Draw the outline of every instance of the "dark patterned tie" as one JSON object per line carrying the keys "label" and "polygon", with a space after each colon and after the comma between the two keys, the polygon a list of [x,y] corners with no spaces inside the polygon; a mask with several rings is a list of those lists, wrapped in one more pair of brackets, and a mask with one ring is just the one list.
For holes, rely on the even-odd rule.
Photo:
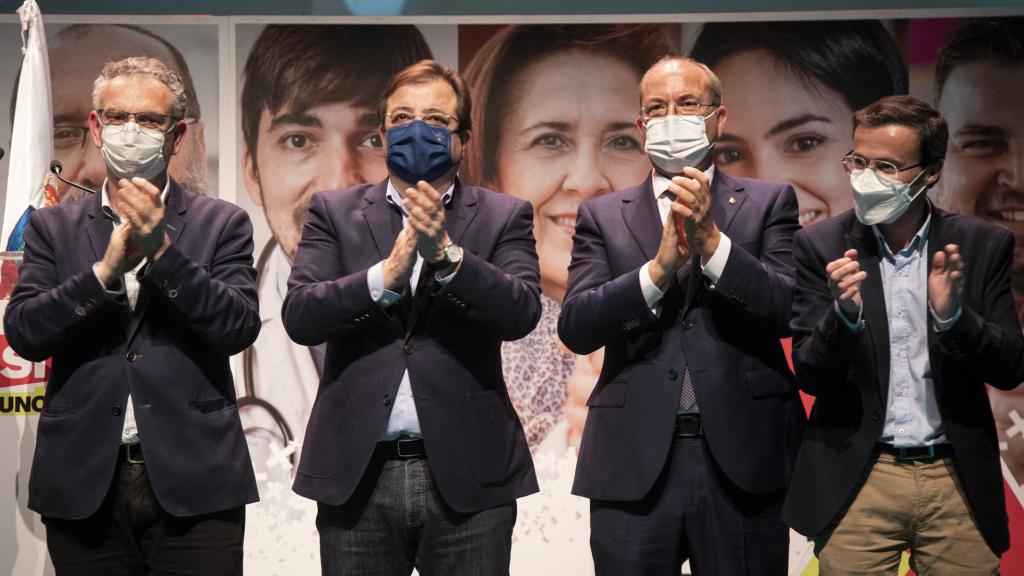
{"label": "dark patterned tie", "polygon": [[[691,412],[696,402],[696,397],[689,369],[687,363],[684,368],[679,400],[679,412]],[[680,294],[680,302],[684,304],[686,297],[686,293],[690,279],[689,277],[694,267],[694,258],[691,256],[686,258],[676,273],[677,288]]]}

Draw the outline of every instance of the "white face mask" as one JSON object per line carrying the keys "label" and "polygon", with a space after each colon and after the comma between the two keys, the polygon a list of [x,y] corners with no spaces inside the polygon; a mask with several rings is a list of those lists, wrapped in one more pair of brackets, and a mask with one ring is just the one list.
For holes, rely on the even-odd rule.
{"label": "white face mask", "polygon": [[159,130],[141,128],[136,122],[128,122],[122,125],[107,125],[102,127],[102,140],[101,153],[106,162],[108,169],[118,178],[140,177],[149,180],[167,169],[163,153],[165,134]]}
{"label": "white face mask", "polygon": [[892,223],[902,216],[925,187],[919,189],[911,195],[912,185],[927,171],[923,171],[910,182],[899,182],[876,174],[874,170],[866,169],[858,173],[850,173],[856,217],[865,225],[886,224]]}
{"label": "white face mask", "polygon": [[708,155],[711,145],[707,138],[705,120],[717,112],[713,112],[707,116],[693,115],[673,115],[649,119],[646,124],[645,150],[653,164],[665,172],[671,174],[681,174],[684,168],[697,165]]}

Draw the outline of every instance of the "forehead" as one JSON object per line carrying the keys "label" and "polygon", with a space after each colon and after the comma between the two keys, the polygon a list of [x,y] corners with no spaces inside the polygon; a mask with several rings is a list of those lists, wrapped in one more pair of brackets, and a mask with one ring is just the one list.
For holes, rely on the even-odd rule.
{"label": "forehead", "polygon": [[398,107],[407,108],[415,111],[433,108],[441,110],[455,115],[457,104],[457,97],[453,88],[448,82],[442,79],[434,79],[426,82],[404,84],[394,91],[387,100],[387,109],[391,110]]}
{"label": "forehead", "polygon": [[100,95],[100,105],[104,108],[114,108],[134,112],[140,111],[170,113],[174,103],[174,96],[170,89],[160,81],[150,76],[140,75],[122,76],[111,79],[106,85]]}
{"label": "forehead", "polygon": [[672,100],[682,96],[704,96],[708,94],[709,88],[709,81],[706,71],[691,62],[675,61],[670,61],[657,65],[646,74],[641,85],[641,95],[644,100],[659,98],[660,99]]}
{"label": "forehead", "polygon": [[562,112],[568,115],[584,110],[625,114],[632,122],[637,95],[637,83],[640,75],[622,60],[608,55],[579,52],[566,52],[547,57],[532,64],[519,73],[511,85],[515,92],[509,103],[511,113],[524,112],[542,116],[541,111],[553,113]]}
{"label": "forehead", "polygon": [[1020,90],[1024,83],[1024,62],[1010,65],[997,65],[990,62],[977,62],[959,66],[953,69],[944,86],[938,106],[949,124],[951,135],[965,125],[995,126],[1024,135],[1024,112],[1019,104]]}
{"label": "forehead", "polygon": [[855,151],[859,154],[870,159],[877,158],[886,158],[903,160],[917,157],[919,145],[917,131],[907,126],[895,124],[888,124],[877,127],[859,126],[855,129],[853,137]]}
{"label": "forehead", "polygon": [[50,49],[51,88],[55,115],[82,110],[80,115],[84,118],[92,107],[91,97],[94,82],[107,62],[116,61],[133,56],[150,56],[158,59],[177,73],[181,74],[166,47],[156,40],[133,31],[111,26],[97,25],[78,37],[60,39],[52,43]]}

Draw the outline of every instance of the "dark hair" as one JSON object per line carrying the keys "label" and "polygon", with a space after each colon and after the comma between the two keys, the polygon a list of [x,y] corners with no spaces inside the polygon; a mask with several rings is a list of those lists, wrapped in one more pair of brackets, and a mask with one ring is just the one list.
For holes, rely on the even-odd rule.
{"label": "dark hair", "polygon": [[264,108],[274,114],[286,107],[295,110],[306,110],[323,103],[352,102],[355,106],[372,108],[389,78],[397,71],[421,59],[431,57],[430,49],[419,30],[413,25],[269,25],[264,28],[249,52],[244,71],[244,85],[241,97],[241,116],[244,141],[256,167],[256,152],[259,134],[259,121]]}
{"label": "dark hair", "polygon": [[[162,62],[179,74],[184,85],[186,98],[185,113],[186,117],[197,120],[201,119],[201,111],[199,101],[197,97],[192,76],[183,55],[176,47],[163,37],[147,29],[135,25],[119,24],[73,24],[59,31],[50,41],[51,51],[58,42],[70,42],[97,33],[103,28],[118,28],[132,32],[151,39],[157,42],[167,50],[171,58],[171,62]],[[21,68],[20,65],[15,78],[10,104],[10,115],[13,123]]]}
{"label": "dark hair", "polygon": [[894,124],[909,127],[918,133],[919,160],[926,168],[943,160],[946,152],[948,136],[948,128],[945,120],[936,109],[922,101],[907,95],[885,97],[857,111],[853,118],[854,131],[860,126],[877,127]]}
{"label": "dark hair", "polygon": [[562,52],[597,53],[621,60],[636,71],[638,80],[660,57],[675,53],[677,49],[668,32],[670,26],[658,24],[628,25],[618,24],[612,25],[574,24],[570,25],[511,25],[504,28],[485,43],[466,67],[466,78],[472,88],[477,105],[474,115],[478,145],[469,148],[463,174],[468,182],[484,185],[492,184],[497,178],[501,125],[508,107],[516,102],[516,83],[520,73],[529,66],[548,56]]}
{"label": "dark hair", "polygon": [[459,131],[472,130],[472,107],[470,91],[465,81],[453,68],[443,66],[434,60],[426,59],[415,63],[400,71],[392,77],[380,98],[378,105],[378,117],[383,127],[386,114],[387,101],[398,88],[407,85],[425,84],[437,80],[445,81],[452,87],[457,99],[456,119]]}
{"label": "dark hair", "polygon": [[798,76],[815,81],[840,94],[850,110],[857,110],[885,96],[908,93],[907,71],[892,37],[879,21],[800,21],[796,22],[755,22],[711,23],[704,25],[689,56],[714,69],[725,58],[745,51],[764,50],[769,52]]}
{"label": "dark hair", "polygon": [[1024,17],[1004,17],[1002,18],[968,19],[949,35],[938,53],[935,75],[936,93],[940,97],[946,82],[955,67],[977,61],[986,61],[999,65],[1024,63]]}

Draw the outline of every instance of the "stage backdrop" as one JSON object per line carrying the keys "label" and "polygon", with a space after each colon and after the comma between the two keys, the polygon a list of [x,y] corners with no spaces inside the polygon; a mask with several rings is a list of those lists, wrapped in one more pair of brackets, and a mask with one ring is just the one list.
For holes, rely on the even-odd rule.
{"label": "stage backdrop", "polygon": [[[53,86],[56,157],[64,163],[64,175],[98,189],[103,177],[102,159],[84,138],[92,81],[104,61],[142,52],[166,59],[190,79],[199,105],[189,109],[191,135],[182,154],[171,163],[172,175],[189,188],[236,202],[249,212],[255,227],[263,328],[256,345],[233,360],[240,407],[263,499],[247,510],[246,573],[257,575],[317,573],[319,564],[314,504],[291,493],[290,485],[319,375],[315,350],[290,343],[278,317],[289,270],[311,192],[383,179],[385,168],[376,115],[377,97],[391,73],[423,57],[459,68],[474,90],[474,131],[462,178],[532,202],[542,281],[543,316],[535,333],[502,348],[506,382],[529,439],[542,491],[520,501],[512,558],[513,575],[591,575],[587,501],[569,494],[588,398],[602,364],[602,351],[579,358],[557,340],[555,324],[565,288],[576,209],[585,199],[638,183],[651,171],[635,121],[641,72],[664,54],[690,53],[708,63],[721,77],[730,121],[714,152],[717,166],[729,174],[791,182],[798,192],[801,223],[808,226],[852,208],[848,180],[838,160],[852,147],[851,111],[884,95],[907,92],[940,105],[951,120],[952,146],[936,201],[949,209],[978,214],[1012,230],[1019,240],[1014,281],[1019,303],[1024,303],[1024,192],[1023,188],[1024,111],[1007,98],[1006,82],[1022,79],[1024,61],[1005,63],[989,76],[966,76],[954,69],[939,92],[935,77],[938,49],[965,20],[922,11],[920,19],[774,22],[725,22],[619,23],[603,17],[558,24],[436,22],[285,18],[46,17]],[[27,481],[47,367],[19,359],[0,336],[0,547],[0,574],[50,574],[39,516],[25,509]],[[1014,549],[1003,558],[1004,574],[1024,573],[1019,544],[1024,527],[1019,479],[1024,479],[1024,399],[1017,393],[991,394],[999,428]],[[0,102],[9,100],[20,59],[20,40],[14,16],[0,20]],[[816,565],[808,539],[792,532],[790,574],[816,574]],[[16,275],[17,254],[0,260],[0,297],[5,301]],[[992,119],[998,125],[984,139],[956,129]],[[0,143],[10,145],[10,113],[0,114]],[[0,187],[5,182],[6,164],[0,160]],[[829,57],[819,57],[827,40]]]}

